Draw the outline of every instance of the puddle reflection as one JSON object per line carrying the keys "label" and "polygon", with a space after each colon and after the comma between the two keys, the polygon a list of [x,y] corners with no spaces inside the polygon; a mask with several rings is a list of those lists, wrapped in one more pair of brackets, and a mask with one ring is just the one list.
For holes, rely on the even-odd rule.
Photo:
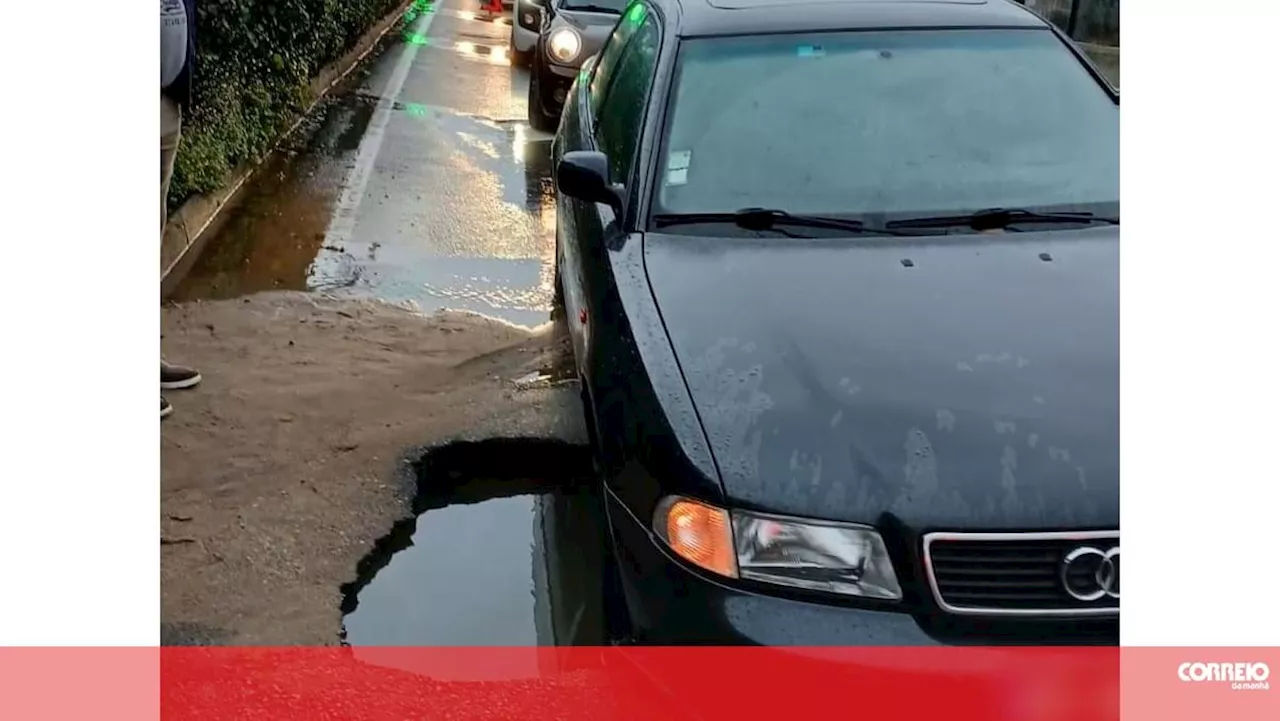
{"label": "puddle reflection", "polygon": [[506,444],[501,448],[480,444],[424,460],[418,469],[420,491],[414,507],[419,516],[398,525],[361,564],[358,582],[343,590],[346,643],[355,646],[547,646],[600,645],[606,640],[604,531],[599,494],[589,482],[584,450],[556,444]]}

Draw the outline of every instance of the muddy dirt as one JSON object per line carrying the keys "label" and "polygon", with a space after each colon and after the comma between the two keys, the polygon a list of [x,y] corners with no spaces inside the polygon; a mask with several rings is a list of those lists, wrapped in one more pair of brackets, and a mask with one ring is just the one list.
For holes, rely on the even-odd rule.
{"label": "muddy dirt", "polygon": [[295,293],[271,293],[249,298],[168,306],[162,312],[163,347],[168,359],[200,367],[205,381],[196,389],[168,393],[176,412],[161,425],[162,477],[161,500],[162,644],[326,645],[340,642],[342,587],[357,580],[357,565],[397,521],[412,517],[415,480],[412,464],[427,449],[460,439],[543,438],[579,445],[585,442],[576,385],[514,382],[536,373],[563,377],[570,351],[561,327],[549,325],[532,330],[477,315],[449,312],[428,316],[389,304]]}

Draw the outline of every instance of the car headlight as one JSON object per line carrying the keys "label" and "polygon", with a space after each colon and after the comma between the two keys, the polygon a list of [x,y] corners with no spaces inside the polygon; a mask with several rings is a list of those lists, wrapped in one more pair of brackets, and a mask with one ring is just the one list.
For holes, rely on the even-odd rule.
{"label": "car headlight", "polygon": [[726,510],[687,498],[671,497],[660,503],[655,514],[654,527],[657,534],[672,551],[694,565],[722,576],[873,599],[900,600],[902,593],[883,539],[874,528],[863,525],[818,521]]}
{"label": "car headlight", "polygon": [[581,52],[582,44],[580,35],[573,28],[562,27],[552,32],[548,39],[548,52],[554,60],[563,64],[568,64],[575,60]]}

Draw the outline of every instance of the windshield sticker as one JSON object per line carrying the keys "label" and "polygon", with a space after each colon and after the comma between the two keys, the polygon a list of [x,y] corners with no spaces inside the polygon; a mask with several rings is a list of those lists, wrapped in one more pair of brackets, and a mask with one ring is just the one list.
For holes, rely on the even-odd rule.
{"label": "windshield sticker", "polygon": [[687,175],[691,160],[691,151],[685,150],[681,151],[673,151],[669,153],[666,169],[667,171],[666,176],[665,185],[670,186],[675,186],[687,184]]}
{"label": "windshield sticker", "polygon": [[819,58],[824,56],[825,52],[822,46],[808,45],[802,45],[797,48],[797,56],[803,58]]}

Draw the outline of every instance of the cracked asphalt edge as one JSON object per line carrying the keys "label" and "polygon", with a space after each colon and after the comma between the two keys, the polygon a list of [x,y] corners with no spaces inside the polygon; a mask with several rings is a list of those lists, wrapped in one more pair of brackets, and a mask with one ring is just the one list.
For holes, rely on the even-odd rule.
{"label": "cracked asphalt edge", "polygon": [[161,642],[165,645],[334,645],[342,642],[342,588],[355,580],[358,563],[397,522],[411,515],[417,480],[412,463],[426,451],[452,442],[504,438],[542,439],[579,447],[586,443],[576,383],[518,386],[517,379],[571,362],[564,327],[550,324],[532,330],[471,313],[444,312],[429,316],[401,306],[296,293],[271,293],[250,298],[169,306],[162,311],[163,348],[172,361],[199,366],[206,380],[194,390],[168,393],[176,413],[161,424],[161,537],[190,539],[161,546]]}

